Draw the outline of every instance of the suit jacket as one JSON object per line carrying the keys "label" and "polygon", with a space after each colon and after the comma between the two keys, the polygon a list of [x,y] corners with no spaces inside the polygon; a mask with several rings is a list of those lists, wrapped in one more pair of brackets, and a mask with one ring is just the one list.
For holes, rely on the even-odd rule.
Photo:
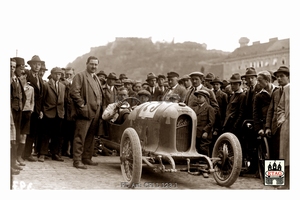
{"label": "suit jacket", "polygon": [[182,86],[178,84],[177,85],[174,89],[168,88],[165,92],[162,98],[163,101],[169,101],[169,99],[172,95],[176,94],[178,95],[180,99],[179,98],[179,102],[184,102],[185,100],[186,95],[187,91],[186,91],[185,87]]}
{"label": "suit jacket", "polygon": [[39,82],[39,87],[37,84],[37,80],[32,74],[31,70],[26,70],[25,68],[25,72],[27,76],[27,80],[34,89],[34,112],[36,112],[39,116],[40,111],[42,111],[42,103],[44,87],[43,84],[44,82],[42,78],[38,76]]}
{"label": "suit jacket", "polygon": [[73,100],[76,113],[73,113],[72,116],[79,118],[92,119],[95,117],[97,109],[101,106],[105,106],[103,103],[103,92],[102,87],[98,78],[99,77],[95,77],[97,78],[98,86],[91,74],[89,73],[85,70],[76,74],[73,79],[72,86],[71,84],[70,96]]}
{"label": "suit jacket", "polygon": [[224,122],[224,126],[223,124],[224,131],[229,131],[234,133],[241,127],[243,118],[243,102],[245,97],[245,93],[242,92],[242,90],[239,91],[234,93],[231,98],[229,103],[228,104],[226,112],[226,116]]}
{"label": "suit jacket", "polygon": [[[25,105],[26,101],[26,94],[24,90],[24,88],[19,78],[17,78],[17,83],[11,80],[11,108],[17,111],[21,110],[22,111]],[[21,92],[21,97],[19,97],[19,92]],[[21,104],[20,104],[19,99],[22,98],[21,100]],[[21,108],[20,106],[21,105]]]}
{"label": "suit jacket", "polygon": [[265,90],[260,90],[262,91],[255,95],[253,109],[254,128],[254,129],[257,133],[260,129],[264,129],[265,127],[266,119],[268,110],[271,100],[271,95],[266,92]]}
{"label": "suit jacket", "polygon": [[277,132],[278,127],[277,126],[277,110],[278,104],[280,100],[280,91],[278,88],[274,90],[272,94],[270,104],[267,113],[266,119],[266,123],[265,128],[270,128],[273,135]]}
{"label": "suit jacket", "polygon": [[113,91],[110,90],[112,89],[109,89],[107,84],[105,84],[105,86],[104,84],[102,88],[103,90],[103,101],[106,106],[117,101],[117,91],[116,87],[113,87]]}
{"label": "suit jacket", "polygon": [[219,107],[219,111],[217,115],[216,116],[216,128],[221,129],[225,119],[227,106],[228,102],[228,99],[227,94],[220,90],[218,90],[215,94],[217,102],[218,102]]}
{"label": "suit jacket", "polygon": [[253,119],[253,108],[255,96],[257,94],[261,91],[262,88],[261,87],[259,84],[256,84],[253,89],[249,88],[248,89],[245,94],[245,96],[243,104],[244,104],[243,109],[243,119]]}
{"label": "suit jacket", "polygon": [[[202,85],[201,84],[201,89],[207,91],[210,95],[208,104],[209,103],[214,109],[216,115],[219,111],[219,106],[214,93],[213,91],[209,89]],[[197,103],[197,98],[194,94],[195,90],[193,86],[191,89],[187,91],[185,100],[185,104],[191,107],[196,101]]]}
{"label": "suit jacket", "polygon": [[56,91],[55,84],[52,78],[48,82],[44,83],[44,89],[42,105],[43,110],[43,114],[48,118],[54,118],[57,116],[56,115],[63,120],[65,112],[64,105],[65,92],[66,88],[64,84],[60,82],[58,82],[58,92]]}
{"label": "suit jacket", "polygon": [[153,94],[153,90],[152,92],[149,86],[146,90],[150,92],[151,96],[149,101],[161,101],[163,96],[164,92],[162,92],[160,88],[158,86],[153,88],[155,88],[155,89]]}
{"label": "suit jacket", "polygon": [[197,137],[202,137],[202,134],[205,132],[209,133],[208,134],[208,139],[211,139],[212,137],[212,130],[215,120],[215,116],[214,109],[208,103],[204,103],[202,106],[198,105],[190,107],[195,111],[195,112],[197,116]]}

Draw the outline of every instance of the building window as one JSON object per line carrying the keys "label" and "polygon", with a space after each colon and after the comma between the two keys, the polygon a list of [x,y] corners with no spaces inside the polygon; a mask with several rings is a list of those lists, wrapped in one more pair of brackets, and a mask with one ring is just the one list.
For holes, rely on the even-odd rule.
{"label": "building window", "polygon": [[285,59],[286,58],[282,58],[282,61],[281,61],[284,66],[286,64]]}
{"label": "building window", "polygon": [[267,60],[265,63],[265,66],[269,66],[269,64]]}

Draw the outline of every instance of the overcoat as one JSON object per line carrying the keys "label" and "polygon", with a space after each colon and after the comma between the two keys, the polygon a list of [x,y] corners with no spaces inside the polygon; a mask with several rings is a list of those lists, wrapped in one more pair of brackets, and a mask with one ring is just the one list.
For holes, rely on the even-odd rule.
{"label": "overcoat", "polygon": [[290,141],[289,143],[290,137],[290,85],[288,85],[284,87],[282,97],[281,95],[280,101],[278,105],[277,112],[278,118],[277,116],[278,123],[282,123],[280,133],[280,141],[279,158],[285,160],[285,166],[289,166],[290,164],[290,159],[289,155],[290,147]]}
{"label": "overcoat", "polygon": [[102,106],[102,110],[104,105],[102,101],[103,99],[103,92],[102,87],[98,78],[99,77],[95,77],[98,79],[98,87],[95,83],[95,81],[92,76],[92,75],[85,70],[76,74],[73,79],[73,80],[70,91],[70,97],[73,99],[75,108],[74,111],[77,111],[72,114],[72,116],[76,115],[76,118],[82,118],[89,119],[89,120],[94,118],[96,114],[97,109],[101,106]]}

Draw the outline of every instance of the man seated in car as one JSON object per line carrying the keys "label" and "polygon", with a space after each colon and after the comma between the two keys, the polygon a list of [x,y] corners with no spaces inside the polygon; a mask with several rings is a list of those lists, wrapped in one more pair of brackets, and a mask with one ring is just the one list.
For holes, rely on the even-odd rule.
{"label": "man seated in car", "polygon": [[124,122],[127,116],[131,111],[130,104],[127,102],[126,101],[122,102],[124,99],[128,98],[128,90],[124,87],[122,87],[118,90],[117,95],[117,102],[112,103],[107,106],[103,113],[102,118],[104,120],[111,121],[109,122],[120,124]]}

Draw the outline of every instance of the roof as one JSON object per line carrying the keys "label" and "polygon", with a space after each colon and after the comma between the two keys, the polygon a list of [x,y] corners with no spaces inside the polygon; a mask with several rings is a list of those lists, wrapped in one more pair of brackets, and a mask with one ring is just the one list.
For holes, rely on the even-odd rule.
{"label": "roof", "polygon": [[249,56],[258,55],[260,55],[271,52],[272,51],[279,51],[283,49],[289,49],[289,39],[284,39],[280,40],[272,40],[266,43],[256,43],[250,46],[245,46],[237,48],[230,54],[228,55],[227,59],[238,58]]}

